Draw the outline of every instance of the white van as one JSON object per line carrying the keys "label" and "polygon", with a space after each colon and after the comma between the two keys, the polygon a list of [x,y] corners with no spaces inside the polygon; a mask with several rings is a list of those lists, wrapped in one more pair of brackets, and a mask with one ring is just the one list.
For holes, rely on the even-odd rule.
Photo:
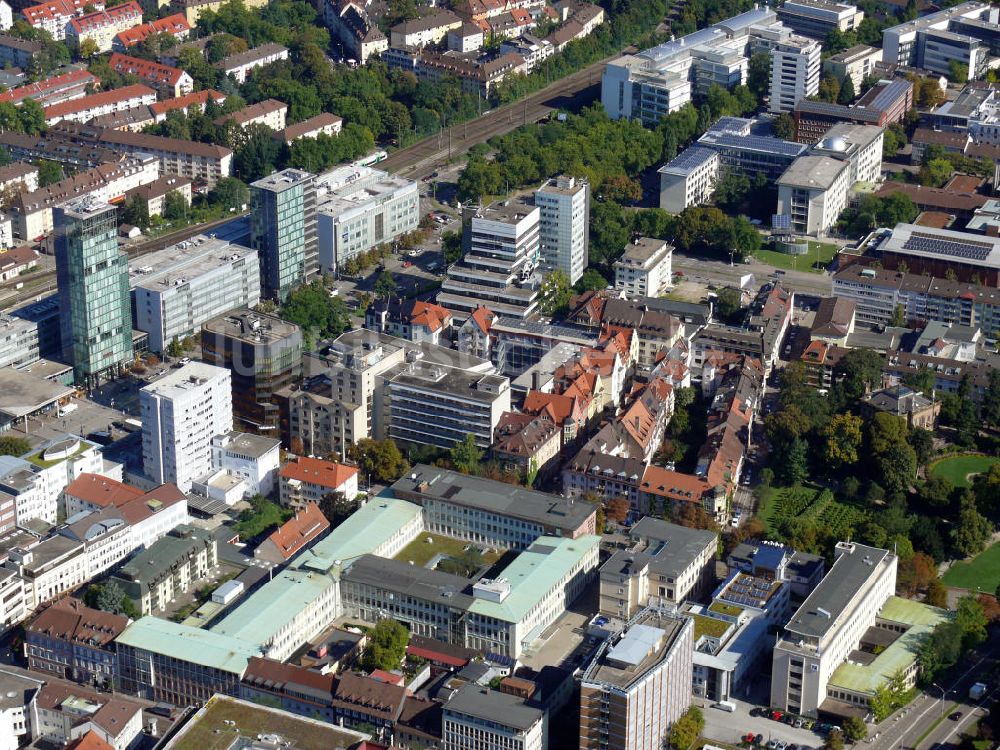
{"label": "white van", "polygon": [[78,405],[74,403],[68,403],[58,408],[58,417],[64,417],[78,409]]}
{"label": "white van", "polygon": [[720,701],[714,705],[715,707],[730,713],[735,712],[736,708],[736,704],[730,701]]}

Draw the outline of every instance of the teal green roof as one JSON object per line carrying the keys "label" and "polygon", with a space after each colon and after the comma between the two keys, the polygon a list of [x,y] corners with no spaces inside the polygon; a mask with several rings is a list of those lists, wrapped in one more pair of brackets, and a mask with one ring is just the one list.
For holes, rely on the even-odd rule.
{"label": "teal green roof", "polygon": [[295,568],[328,571],[339,561],[344,565],[364,554],[372,554],[403,527],[422,513],[420,505],[397,499],[378,496],[355,512],[323,539],[301,554],[293,564]]}
{"label": "teal green roof", "polygon": [[334,583],[330,577],[323,573],[290,569],[286,569],[274,576],[272,580],[260,588],[210,629],[213,634],[237,639],[264,647],[272,638],[315,600],[324,594]]}
{"label": "teal green roof", "polygon": [[922,638],[941,623],[950,619],[952,615],[948,611],[910,600],[894,596],[889,598],[879,614],[879,618],[909,626],[904,633],[881,653],[877,655],[872,663],[866,666],[848,663],[841,664],[834,672],[829,681],[829,685],[858,693],[874,694],[876,689],[897,673],[908,668],[915,661]]}
{"label": "teal green roof", "polygon": [[583,558],[600,546],[601,536],[586,535],[575,539],[552,537],[539,537],[510,563],[499,576],[509,582],[511,590],[500,604],[477,597],[468,611],[510,622],[518,622]]}
{"label": "teal green roof", "polygon": [[260,656],[260,650],[251,643],[205,630],[150,616],[146,616],[128,626],[115,641],[125,645],[242,676],[251,657]]}

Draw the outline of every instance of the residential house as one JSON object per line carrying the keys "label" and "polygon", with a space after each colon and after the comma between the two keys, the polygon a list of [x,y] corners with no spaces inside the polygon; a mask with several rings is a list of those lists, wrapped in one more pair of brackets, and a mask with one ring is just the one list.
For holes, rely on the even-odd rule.
{"label": "residential house", "polygon": [[255,558],[278,564],[286,563],[326,532],[331,525],[315,502],[307,502],[302,509],[297,511],[294,516],[283,524],[258,545],[254,551]]}

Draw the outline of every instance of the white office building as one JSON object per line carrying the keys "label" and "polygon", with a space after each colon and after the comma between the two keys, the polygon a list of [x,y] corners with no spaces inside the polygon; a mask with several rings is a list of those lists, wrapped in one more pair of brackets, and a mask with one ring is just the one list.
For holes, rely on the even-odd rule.
{"label": "white office building", "polygon": [[631,298],[644,297],[660,297],[672,283],[672,253],[674,248],[663,240],[643,237],[636,240],[626,247],[623,255],[615,263],[615,288]]}
{"label": "white office building", "polygon": [[660,208],[673,213],[679,213],[689,206],[699,205],[710,201],[719,174],[720,158],[716,151],[702,146],[691,146],[658,170],[660,177]]}
{"label": "white office building", "polygon": [[823,0],[789,0],[777,9],[778,18],[796,33],[822,41],[834,30],[846,33],[857,30],[865,14],[854,5]]}
{"label": "white office building", "polygon": [[172,482],[185,492],[189,490],[194,480],[207,474],[212,468],[212,437],[229,432],[233,429],[231,379],[229,370],[199,362],[191,362],[140,390],[140,402],[143,427],[142,438],[144,471],[146,476],[157,484]]}
{"label": "white office building", "polygon": [[242,477],[245,481],[247,495],[261,494],[268,497],[275,493],[280,462],[280,439],[234,431],[214,436],[211,441],[212,467],[213,471],[223,471]]}
{"label": "white office building", "polygon": [[874,184],[881,182],[881,173],[884,130],[878,126],[847,123],[838,123],[829,129],[821,140],[810,149],[811,155],[821,155],[847,161],[849,165],[849,187],[859,182]]}
{"label": "white office building", "polygon": [[883,62],[926,69],[942,75],[950,75],[952,61],[967,66],[969,80],[984,76],[990,45],[981,43],[996,36],[996,25],[1000,20],[1000,9],[987,3],[973,0],[883,30]]}
{"label": "white office building", "polygon": [[818,93],[821,67],[821,45],[814,40],[799,36],[793,36],[775,45],[771,52],[770,102],[769,107],[772,113],[791,112],[798,101]]}
{"label": "white office building", "polygon": [[320,270],[326,272],[340,268],[345,261],[382,244],[390,243],[400,236],[417,229],[420,217],[418,186],[416,182],[369,167],[351,164],[318,176],[316,181],[317,218],[316,222]]}
{"label": "white office building", "polygon": [[790,216],[790,229],[796,233],[816,236],[827,232],[835,223],[847,204],[848,191],[851,185],[849,163],[826,156],[809,155],[798,158],[778,180],[777,214]]}
{"label": "white office building", "polygon": [[537,273],[540,262],[540,209],[520,199],[513,199],[486,207],[469,209],[463,235],[464,257],[450,266],[437,299],[438,303],[462,316],[471,314],[481,303],[499,315],[525,318],[530,316],[536,311],[539,288]]}
{"label": "white office building", "polygon": [[835,670],[848,659],[866,633],[875,623],[880,611],[895,591],[897,564],[897,557],[889,551],[850,542],[838,542],[835,551],[836,559],[829,572],[788,621],[773,651],[770,705],[795,714],[814,716],[827,697],[827,685]]}
{"label": "white office building", "polygon": [[544,750],[548,747],[546,713],[539,707],[530,705],[518,696],[497,691],[472,683],[466,683],[444,704],[442,712],[442,737],[444,750],[466,750],[470,748],[503,748],[507,750]]}
{"label": "white office building", "polygon": [[588,264],[589,242],[589,212],[590,190],[588,181],[564,175],[551,179],[535,192],[535,204],[540,210],[539,231],[542,268],[546,271],[558,269],[565,273],[571,284],[575,284],[583,274]]}
{"label": "white office building", "polygon": [[174,338],[181,340],[198,332],[203,323],[238,307],[252,307],[259,303],[261,296],[260,268],[257,251],[219,239],[200,235],[136,260],[129,268],[129,281],[132,288],[135,328],[149,333],[149,350],[158,353],[164,351]]}

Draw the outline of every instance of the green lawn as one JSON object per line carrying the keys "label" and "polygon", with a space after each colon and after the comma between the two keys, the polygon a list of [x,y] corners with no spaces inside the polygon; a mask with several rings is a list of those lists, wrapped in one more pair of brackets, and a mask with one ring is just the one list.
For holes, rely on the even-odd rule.
{"label": "green lawn", "polygon": [[837,252],[837,245],[813,241],[809,241],[809,252],[804,255],[792,255],[774,250],[759,250],[754,255],[755,260],[760,263],[770,265],[787,270],[810,271],[820,273],[827,267]]}
{"label": "green lawn", "polygon": [[701,615],[695,614],[691,616],[694,621],[694,640],[696,641],[703,635],[720,639],[732,623],[727,622],[714,618]]}
{"label": "green lawn", "polygon": [[943,581],[946,585],[973,590],[979,589],[991,593],[995,592],[1000,584],[1000,543],[996,543],[968,562],[959,562],[951,566],[943,577]]}
{"label": "green lawn", "polygon": [[866,512],[860,508],[837,500],[832,493],[813,485],[804,485],[796,487],[775,488],[769,491],[767,500],[760,509],[758,516],[770,535],[776,535],[783,522],[791,518],[810,518],[831,531],[840,538],[847,538],[865,520]]}
{"label": "green lawn", "polygon": [[[440,554],[454,557],[459,556],[470,543],[441,535],[428,533],[420,533],[418,537],[400,552],[394,559],[411,563],[417,566],[424,567],[435,555]],[[491,564],[501,557],[499,553],[484,551],[483,556],[485,564]],[[432,540],[429,544],[427,538]]]}
{"label": "green lawn", "polygon": [[741,607],[721,601],[714,601],[709,607],[709,611],[728,616],[736,617],[744,611]]}
{"label": "green lawn", "polygon": [[970,487],[969,475],[983,473],[989,470],[993,464],[997,463],[1000,459],[996,457],[976,455],[969,454],[942,459],[933,464],[930,469],[931,473],[938,476],[942,476],[952,482],[957,487]]}

